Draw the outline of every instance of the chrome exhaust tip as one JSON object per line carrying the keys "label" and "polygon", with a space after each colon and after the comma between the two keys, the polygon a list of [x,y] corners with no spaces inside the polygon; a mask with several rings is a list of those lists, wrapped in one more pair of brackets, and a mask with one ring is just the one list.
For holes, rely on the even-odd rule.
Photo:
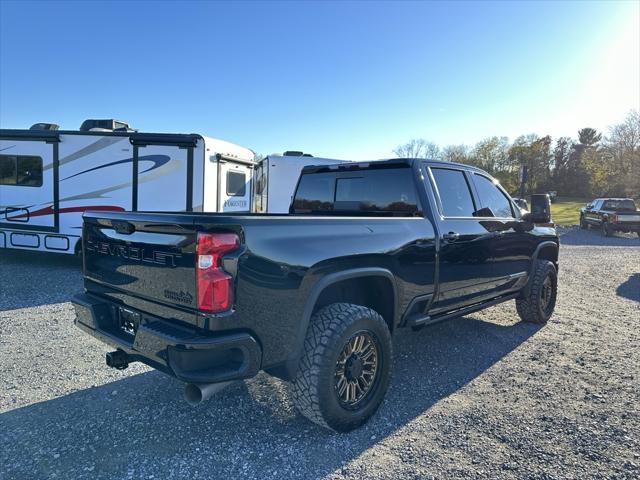
{"label": "chrome exhaust tip", "polygon": [[186,384],[184,392],[184,398],[190,405],[195,406],[200,404],[208,399],[212,396],[225,388],[232,383],[230,380],[226,382],[214,383],[190,383]]}

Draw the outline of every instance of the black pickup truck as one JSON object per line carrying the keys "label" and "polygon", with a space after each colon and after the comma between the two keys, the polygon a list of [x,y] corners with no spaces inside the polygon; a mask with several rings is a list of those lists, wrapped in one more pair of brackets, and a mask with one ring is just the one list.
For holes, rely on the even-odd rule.
{"label": "black pickup truck", "polygon": [[635,232],[640,237],[640,212],[637,208],[635,202],[629,198],[600,198],[592,201],[580,210],[580,228],[586,229],[593,227],[600,229],[605,236],[611,236],[615,231],[626,232]]}
{"label": "black pickup truck", "polygon": [[230,381],[252,377],[262,370],[293,383],[293,397],[300,412],[316,423],[341,432],[361,426],[379,407],[389,383],[392,360],[391,335],[399,328],[424,326],[514,299],[522,321],[545,323],[553,313],[556,299],[559,240],[553,227],[536,225],[550,221],[548,199],[524,215],[505,192],[487,173],[467,165],[414,159],[394,160],[303,168],[289,215],[250,214],[86,212],[83,230],[85,292],[74,297],[78,327],[118,349],[106,355],[108,365],[120,369],[138,360],[186,382],[185,398],[196,404]]}

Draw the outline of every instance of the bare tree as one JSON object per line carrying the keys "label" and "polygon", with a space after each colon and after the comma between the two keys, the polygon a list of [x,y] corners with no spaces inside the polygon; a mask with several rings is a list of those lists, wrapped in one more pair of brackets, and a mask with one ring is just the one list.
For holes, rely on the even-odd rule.
{"label": "bare tree", "polygon": [[424,139],[412,139],[411,141],[403,145],[396,147],[393,151],[398,157],[405,158],[417,158],[440,159],[441,155],[440,149],[438,145]]}
{"label": "bare tree", "polygon": [[637,196],[640,191],[640,110],[631,110],[622,123],[610,127],[602,153],[602,157],[611,172],[608,179],[609,183],[619,185],[616,190],[627,195]]}
{"label": "bare tree", "polygon": [[461,163],[467,163],[469,155],[469,148],[465,145],[461,144],[459,145],[450,145],[446,147],[442,150],[442,159],[447,161]]}
{"label": "bare tree", "polygon": [[633,152],[640,150],[640,111],[636,110],[632,110],[627,115],[625,119],[622,123],[610,127],[609,131],[609,135],[606,140],[609,145],[614,145],[619,148]]}

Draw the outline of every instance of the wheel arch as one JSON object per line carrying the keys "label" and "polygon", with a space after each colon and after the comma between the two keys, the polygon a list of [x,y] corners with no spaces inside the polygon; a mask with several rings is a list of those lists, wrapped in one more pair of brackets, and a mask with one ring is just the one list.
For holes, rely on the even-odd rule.
{"label": "wheel arch", "polygon": [[[285,363],[286,376],[293,377],[297,369],[299,359],[304,346],[304,340],[312,315],[320,308],[328,304],[341,302],[354,303],[372,308],[382,315],[391,333],[397,324],[398,318],[398,298],[395,277],[388,269],[376,267],[366,267],[345,270],[328,274],[319,279],[312,288],[307,298],[291,354]],[[368,291],[366,287],[373,287],[373,292]],[[345,294],[345,290],[353,295]],[[391,299],[391,307],[387,306]]]}
{"label": "wheel arch", "polygon": [[544,241],[539,244],[536,248],[532,256],[532,260],[529,274],[529,278],[531,278],[534,272],[536,260],[548,260],[552,262],[558,271],[558,264],[559,246],[556,242],[550,241]]}

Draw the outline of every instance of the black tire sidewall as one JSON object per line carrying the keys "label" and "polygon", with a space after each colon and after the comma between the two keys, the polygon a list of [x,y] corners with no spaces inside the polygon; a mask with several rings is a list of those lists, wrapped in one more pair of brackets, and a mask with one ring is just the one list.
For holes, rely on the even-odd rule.
{"label": "black tire sidewall", "polygon": [[[544,269],[542,280],[532,293],[534,298],[530,299],[535,302],[538,315],[541,323],[547,322],[553,314],[557,300],[557,273],[554,266],[549,262],[545,262],[539,267]],[[542,296],[543,286],[546,278],[550,276],[551,277],[553,293],[551,306],[547,310],[543,309],[541,300]]]}
{"label": "black tire sidewall", "polygon": [[583,216],[580,216],[580,228],[583,229],[587,229],[588,227],[588,226]]}
{"label": "black tire sidewall", "polygon": [[[330,353],[324,360],[318,376],[318,390],[320,410],[325,421],[331,428],[337,431],[349,431],[363,424],[377,410],[385,395],[389,384],[390,378],[392,355],[392,347],[389,331],[383,320],[364,315],[357,318],[342,332],[338,340],[333,342],[330,348]],[[354,410],[348,410],[341,405],[335,391],[334,378],[337,360],[346,342],[358,331],[365,331],[372,335],[377,344],[379,351],[379,372],[373,389],[363,405]]]}

